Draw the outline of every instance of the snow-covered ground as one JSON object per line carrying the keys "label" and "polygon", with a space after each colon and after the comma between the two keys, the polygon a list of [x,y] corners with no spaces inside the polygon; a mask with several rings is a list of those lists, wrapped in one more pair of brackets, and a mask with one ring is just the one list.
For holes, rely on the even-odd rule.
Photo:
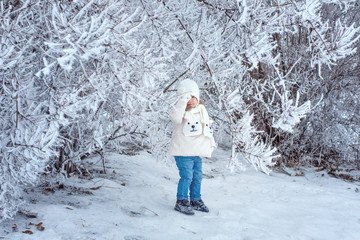
{"label": "snow-covered ground", "polygon": [[[196,212],[195,216],[187,216],[173,210],[175,202],[178,173],[175,164],[166,165],[157,161],[154,157],[146,153],[135,156],[127,156],[114,154],[106,156],[108,174],[98,174],[96,178],[90,180],[73,177],[65,181],[64,187],[53,192],[35,189],[27,194],[30,202],[28,207],[38,218],[30,218],[20,215],[13,220],[1,223],[0,228],[0,239],[83,240],[97,239],[124,240],[175,240],[179,239],[230,240],[234,239],[245,240],[280,240],[284,239],[313,240],[357,240],[360,235],[360,200],[359,183],[350,183],[311,171],[300,177],[291,177],[285,174],[273,173],[269,176],[247,167],[247,171],[230,173],[226,166],[229,153],[218,149],[213,159],[204,159],[203,169],[204,175],[202,192],[204,201],[210,209],[210,213]],[[45,227],[42,232],[36,226],[28,224],[31,222]],[[22,233],[27,230],[34,234]],[[17,227],[13,231],[14,223]]]}

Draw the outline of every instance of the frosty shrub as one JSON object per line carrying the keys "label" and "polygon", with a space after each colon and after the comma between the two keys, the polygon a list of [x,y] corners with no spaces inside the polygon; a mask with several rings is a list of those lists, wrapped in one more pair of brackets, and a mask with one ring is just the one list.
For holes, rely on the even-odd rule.
{"label": "frosty shrub", "polygon": [[[230,145],[236,146],[228,166],[235,166],[239,164],[237,157],[244,158],[259,169],[268,173],[270,165],[286,163],[309,157],[314,158],[313,152],[307,149],[312,142],[303,142],[305,131],[312,132],[312,126],[301,120],[309,113],[318,111],[321,104],[326,104],[321,101],[321,92],[317,91],[322,88],[326,76],[342,59],[349,59],[354,56],[356,43],[359,39],[359,28],[344,18],[344,13],[353,11],[359,5],[354,1],[262,1],[202,1],[162,1],[169,13],[163,15],[167,20],[167,24],[173,24],[172,29],[180,29],[174,35],[180,44],[173,46],[186,54],[182,60],[186,65],[175,66],[179,68],[179,73],[183,73],[201,83],[206,93],[206,102],[211,105],[212,115],[219,129],[217,139],[221,140],[220,144],[225,142],[226,136],[230,137]],[[341,13],[337,18],[331,19],[323,14],[328,8],[340,9]],[[305,148],[299,145],[300,142],[304,143]],[[322,139],[321,144],[329,141]],[[173,16],[170,22],[168,15]],[[245,118],[252,123],[244,122]],[[275,147],[280,155],[276,154]],[[317,123],[323,120],[317,119]]]}
{"label": "frosty shrub", "polygon": [[[360,58],[360,49],[357,47],[357,52],[340,60],[335,64],[331,64],[329,68],[322,68],[321,76],[317,77],[316,68],[312,71],[303,68],[304,77],[297,81],[301,91],[306,98],[312,98],[316,106],[307,117],[307,121],[300,124],[297,129],[295,135],[296,138],[289,136],[284,136],[288,143],[283,145],[283,149],[289,149],[292,151],[285,151],[284,159],[299,159],[302,164],[310,163],[327,167],[335,168],[340,165],[341,167],[360,168],[359,159],[360,146],[359,142],[360,126],[360,119],[359,110]],[[360,17],[357,13],[360,11],[360,3],[353,1],[353,5],[337,5],[331,4],[323,6],[322,11],[322,15],[327,21],[328,26],[332,31],[331,35],[333,39],[343,39],[343,41],[350,37],[349,33],[355,28],[359,27]],[[343,53],[354,53],[349,48]],[[349,26],[349,28],[338,29],[340,26]],[[343,42],[337,46],[347,47]],[[354,39],[359,38],[359,34],[357,34]],[[332,48],[335,45],[328,45]]]}
{"label": "frosty shrub", "polygon": [[0,146],[1,150],[0,159],[0,217],[4,219],[12,217],[22,203],[22,187],[31,184],[35,184],[49,160],[57,155],[56,147],[60,142],[57,122],[52,121],[51,117],[48,113],[50,97],[47,93],[48,87],[40,80],[34,77],[36,71],[41,68],[40,57],[38,53],[41,49],[43,38],[38,32],[37,27],[43,24],[43,19],[39,18],[39,9],[35,2],[9,1],[1,1],[0,33],[1,37],[0,70],[1,81],[0,114]]}
{"label": "frosty shrub", "polygon": [[[107,147],[128,153],[144,148],[148,143],[146,131],[151,127],[147,119],[154,119],[151,113],[152,98],[157,100],[156,92],[163,80],[168,78],[163,70],[163,59],[159,54],[159,50],[147,30],[151,24],[147,19],[147,14],[140,2],[132,3],[125,1],[9,1],[1,2],[1,32],[2,40],[0,61],[1,89],[1,109],[0,204],[0,215],[3,220],[13,216],[20,206],[22,190],[25,186],[38,183],[40,174],[50,172],[56,172],[67,175],[76,172],[81,174],[86,170],[82,159],[91,154],[102,153]],[[158,81],[155,88],[154,78]]]}

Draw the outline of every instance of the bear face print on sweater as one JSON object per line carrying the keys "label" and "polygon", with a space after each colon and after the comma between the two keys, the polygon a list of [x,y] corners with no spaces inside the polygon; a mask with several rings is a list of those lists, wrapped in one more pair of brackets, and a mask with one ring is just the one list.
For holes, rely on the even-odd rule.
{"label": "bear face print on sweater", "polygon": [[201,124],[199,120],[184,118],[184,123],[183,132],[185,136],[194,136],[202,134],[202,128]]}
{"label": "bear face print on sweater", "polygon": [[196,113],[200,113],[201,109],[199,108],[193,110],[189,112],[186,112],[183,119],[184,124],[183,129],[183,134],[186,136],[195,136],[203,134],[204,136],[211,137],[213,134],[213,130],[212,125],[213,121],[209,119],[207,114],[206,112],[206,116],[204,119],[204,114],[198,114]]}

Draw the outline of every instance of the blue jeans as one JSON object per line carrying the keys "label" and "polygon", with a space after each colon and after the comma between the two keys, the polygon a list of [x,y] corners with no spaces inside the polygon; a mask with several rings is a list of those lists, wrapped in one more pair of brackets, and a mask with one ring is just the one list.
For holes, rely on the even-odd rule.
{"label": "blue jeans", "polygon": [[190,189],[190,201],[196,201],[201,199],[201,192],[202,170],[202,159],[197,156],[175,156],[176,163],[179,170],[180,179],[178,184],[177,193],[177,200],[189,199],[188,193]]}

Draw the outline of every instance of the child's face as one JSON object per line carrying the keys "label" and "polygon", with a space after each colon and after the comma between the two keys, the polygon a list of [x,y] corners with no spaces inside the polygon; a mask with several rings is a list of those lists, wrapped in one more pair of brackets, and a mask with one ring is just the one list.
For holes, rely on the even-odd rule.
{"label": "child's face", "polygon": [[195,108],[197,106],[198,102],[197,98],[195,96],[191,96],[191,99],[188,101],[187,105],[188,109],[190,107],[191,108]]}

